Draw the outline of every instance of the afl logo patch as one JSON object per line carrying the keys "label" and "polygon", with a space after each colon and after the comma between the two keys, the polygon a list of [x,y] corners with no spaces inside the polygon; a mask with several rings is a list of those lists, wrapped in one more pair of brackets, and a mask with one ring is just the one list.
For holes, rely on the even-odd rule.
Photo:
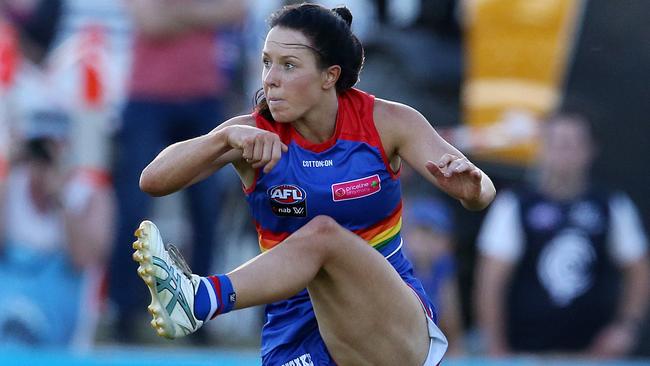
{"label": "afl logo patch", "polygon": [[271,187],[266,191],[269,198],[270,204],[272,211],[276,216],[291,217],[306,217],[306,191],[297,185],[287,184],[282,184]]}

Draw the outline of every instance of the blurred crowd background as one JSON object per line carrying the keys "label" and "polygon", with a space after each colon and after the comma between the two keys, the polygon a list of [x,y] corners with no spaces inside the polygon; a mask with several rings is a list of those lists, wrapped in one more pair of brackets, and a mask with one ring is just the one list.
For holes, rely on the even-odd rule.
{"label": "blurred crowd background", "polygon": [[[441,135],[464,152],[494,179],[499,195],[490,209],[473,214],[439,193],[405,165],[401,173],[405,201],[404,236],[409,256],[440,312],[441,326],[451,340],[450,358],[510,359],[524,355],[565,359],[650,359],[650,313],[647,305],[650,286],[645,228],[650,224],[650,122],[650,2],[645,0],[341,0],[318,2],[330,8],[344,3],[353,12],[353,29],[364,45],[366,60],[358,87],[379,97],[403,102],[419,110]],[[206,349],[255,350],[264,318],[260,308],[233,313],[203,328],[198,334],[172,343],[156,338],[148,323],[146,288],[136,276],[136,264],[131,260],[133,232],[143,218],[157,221],[164,237],[180,247],[196,274],[224,273],[260,251],[235,170],[226,169],[189,190],[154,200],[139,191],[138,180],[142,168],[170,143],[206,133],[231,116],[252,112],[255,92],[261,87],[261,50],[267,29],[265,18],[289,0],[0,0],[0,296],[0,355],[15,349],[94,353],[103,347],[182,347],[199,352]]]}

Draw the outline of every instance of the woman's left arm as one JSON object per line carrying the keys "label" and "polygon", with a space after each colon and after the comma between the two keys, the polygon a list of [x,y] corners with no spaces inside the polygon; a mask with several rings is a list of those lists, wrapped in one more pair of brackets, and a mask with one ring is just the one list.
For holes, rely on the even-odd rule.
{"label": "woman's left arm", "polygon": [[428,180],[446,193],[460,201],[464,207],[470,210],[482,210],[494,199],[496,191],[491,179],[460,152],[441,137],[424,117],[417,111],[403,104],[377,99],[374,108],[374,119],[387,155],[392,163],[401,158]]}

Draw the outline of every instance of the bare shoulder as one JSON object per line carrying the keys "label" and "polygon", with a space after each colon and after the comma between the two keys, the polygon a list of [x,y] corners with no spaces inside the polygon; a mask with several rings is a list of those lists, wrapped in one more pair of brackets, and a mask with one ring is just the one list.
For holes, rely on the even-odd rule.
{"label": "bare shoulder", "polygon": [[376,98],[374,106],[373,115],[376,127],[384,144],[386,151],[393,150],[399,146],[404,138],[412,134],[416,134],[423,129],[431,129],[430,125],[423,115],[415,109],[407,105],[397,102]]}
{"label": "bare shoulder", "polygon": [[384,130],[388,130],[393,129],[402,130],[406,127],[424,123],[428,124],[425,118],[415,109],[407,105],[401,103],[378,98],[375,101],[373,113],[373,117],[378,128]]}

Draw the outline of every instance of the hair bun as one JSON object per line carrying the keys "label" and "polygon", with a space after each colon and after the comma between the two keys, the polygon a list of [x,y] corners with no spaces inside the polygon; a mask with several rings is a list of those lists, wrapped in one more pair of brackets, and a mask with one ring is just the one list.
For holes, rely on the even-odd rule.
{"label": "hair bun", "polygon": [[331,10],[340,16],[347,24],[350,28],[353,18],[353,17],[350,11],[347,7],[343,6],[339,6]]}

